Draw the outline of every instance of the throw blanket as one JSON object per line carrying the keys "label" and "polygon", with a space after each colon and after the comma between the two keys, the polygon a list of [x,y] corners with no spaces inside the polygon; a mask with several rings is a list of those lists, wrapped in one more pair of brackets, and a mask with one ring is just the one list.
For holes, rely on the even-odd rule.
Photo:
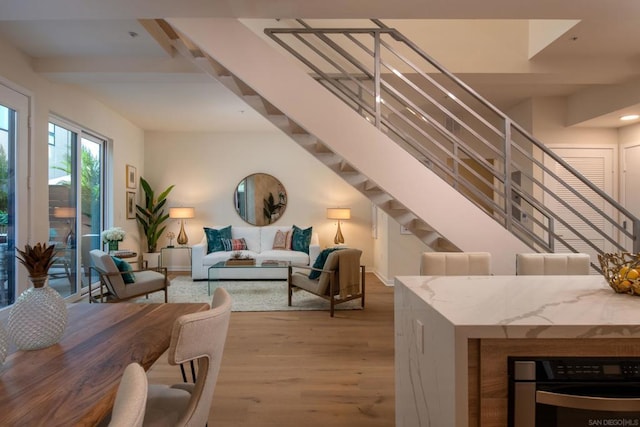
{"label": "throw blanket", "polygon": [[340,288],[340,298],[344,298],[350,295],[355,295],[360,293],[360,255],[358,251],[350,251],[345,253],[341,253],[339,259],[338,273]]}
{"label": "throw blanket", "polygon": [[[316,259],[314,263],[313,268],[323,269],[326,261],[330,253],[337,250],[345,248],[337,247],[333,247],[322,250]],[[321,271],[311,270],[308,277],[314,280],[319,278],[321,274]]]}

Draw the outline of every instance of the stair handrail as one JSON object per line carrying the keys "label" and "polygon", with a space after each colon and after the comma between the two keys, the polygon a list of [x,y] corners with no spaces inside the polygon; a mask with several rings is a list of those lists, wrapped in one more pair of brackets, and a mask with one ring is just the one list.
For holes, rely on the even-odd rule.
{"label": "stair handrail", "polygon": [[[640,243],[637,236],[640,229],[640,220],[608,194],[586,178],[576,169],[500,110],[397,30],[387,26],[379,20],[371,19],[378,28],[313,28],[302,20],[296,20],[303,28],[268,28],[264,31],[269,37],[309,67],[319,76],[319,80],[325,80],[359,106],[363,111],[375,118],[375,124],[378,128],[385,126],[381,109],[381,71],[383,63],[380,54],[381,35],[386,34],[396,41],[405,45],[466,93],[502,120],[505,128],[501,130],[491,125],[469,106],[454,96],[452,100],[460,107],[474,115],[482,124],[493,129],[496,135],[503,140],[504,170],[497,178],[504,187],[503,195],[505,202],[505,226],[508,230],[513,228],[512,206],[510,196],[514,190],[511,180],[512,165],[511,146],[518,146],[511,136],[513,131],[524,138],[537,149],[561,166],[604,201],[619,215],[631,220],[632,232],[626,230],[626,219],[621,226],[616,220],[596,206],[569,185],[564,185],[577,197],[586,203],[623,235],[631,239],[634,252],[640,252]],[[342,69],[343,76],[351,79],[359,89],[366,91],[374,96],[373,111],[368,110],[369,105],[362,99],[353,98],[345,89],[346,85],[340,87],[332,77],[316,66],[281,40],[277,34],[291,34],[303,43],[308,43],[299,35],[306,34],[315,35],[343,56],[351,56],[334,41],[329,38],[326,34],[341,34],[351,38],[351,42],[357,42],[352,35],[359,34],[372,34],[375,39],[373,55],[374,60],[373,73],[369,72],[366,67],[361,67],[360,71],[373,80],[373,93],[354,76]],[[555,216],[541,203],[531,204],[542,216],[550,219]],[[481,156],[469,154],[469,148],[461,141],[454,141],[454,147],[464,149],[470,158],[482,159]],[[549,248],[553,249],[552,232],[553,226],[550,221],[546,231],[549,235]],[[430,83],[446,94],[446,88],[424,74]],[[604,233],[603,236],[619,249],[626,249]],[[537,162],[536,166],[546,173],[551,172],[544,164]],[[349,62],[358,69],[358,61],[352,56]],[[580,218],[597,230],[594,224],[588,218]],[[444,112],[447,108],[438,103],[430,101]],[[522,152],[529,160],[537,161],[531,154]],[[582,234],[576,231],[575,234],[592,246]],[[460,159],[454,158],[454,169],[457,170]],[[458,139],[453,134],[444,136],[452,140]],[[485,146],[493,148],[493,145],[484,140]],[[553,235],[563,243],[560,236]],[[530,243],[520,237],[526,244]],[[532,231],[531,236],[537,237]],[[393,49],[387,47],[393,54]]]}

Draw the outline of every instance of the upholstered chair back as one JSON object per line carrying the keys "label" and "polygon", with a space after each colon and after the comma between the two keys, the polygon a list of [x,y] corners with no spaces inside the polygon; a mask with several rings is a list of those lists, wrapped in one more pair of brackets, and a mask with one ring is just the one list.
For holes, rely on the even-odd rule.
{"label": "upholstered chair back", "polygon": [[100,271],[104,273],[116,273],[111,275],[105,276],[105,284],[110,292],[115,295],[122,295],[124,290],[125,285],[122,277],[119,273],[119,271],[112,258],[109,254],[98,249],[95,249],[90,251],[91,258],[95,267]]}
{"label": "upholstered chair back", "polygon": [[485,275],[491,275],[491,254],[487,252],[424,252],[421,258],[420,275],[437,276]]}
{"label": "upholstered chair back", "polygon": [[232,301],[230,296],[224,288],[218,287],[214,293],[211,310],[184,315],[178,318],[174,324],[168,354],[169,364],[176,365],[195,360],[198,364],[198,374],[187,409],[177,424],[181,426],[203,426],[207,423],[215,387],[220,368],[223,351],[226,340],[231,310]]}
{"label": "upholstered chair back", "polygon": [[322,268],[290,265],[288,271],[288,305],[292,307],[292,299],[293,291],[298,289],[307,291],[330,302],[330,316],[334,317],[335,305],[355,299],[361,299],[361,307],[365,307],[365,273],[364,266],[359,265],[362,251],[358,249],[341,248],[330,252],[325,257],[326,252],[321,253],[317,260],[318,266],[324,260]]}
{"label": "upholstered chair back", "polygon": [[590,274],[590,256],[585,253],[518,253],[516,256],[516,275],[586,275]]}
{"label": "upholstered chair back", "polygon": [[[362,251],[358,249],[342,249],[331,252],[328,256],[322,269],[326,271],[337,271],[334,277],[335,282],[334,287],[336,294],[341,290],[345,290],[351,287],[360,285],[360,260]],[[323,272],[318,279],[318,283],[317,294],[324,295],[329,295],[330,273]]]}
{"label": "upholstered chair back", "polygon": [[141,427],[143,423],[148,390],[148,382],[146,374],[143,368],[137,363],[131,363],[126,367],[118,389],[109,424],[108,427]]}

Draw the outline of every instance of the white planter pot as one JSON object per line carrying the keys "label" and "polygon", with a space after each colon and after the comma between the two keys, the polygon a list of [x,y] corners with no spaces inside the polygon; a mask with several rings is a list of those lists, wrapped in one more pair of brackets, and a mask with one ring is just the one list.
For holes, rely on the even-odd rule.
{"label": "white planter pot", "polygon": [[155,268],[159,266],[160,253],[159,252],[155,252],[153,253],[142,253],[142,257],[145,262],[146,260],[146,263],[148,268]]}

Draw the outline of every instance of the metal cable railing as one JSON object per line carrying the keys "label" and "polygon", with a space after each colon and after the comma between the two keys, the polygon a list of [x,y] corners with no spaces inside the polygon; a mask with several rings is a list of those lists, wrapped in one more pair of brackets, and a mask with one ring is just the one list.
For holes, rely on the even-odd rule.
{"label": "metal cable railing", "polygon": [[266,34],[306,66],[317,81],[395,141],[429,168],[533,249],[542,252],[586,252],[593,255],[605,252],[639,252],[638,232],[640,223],[638,219],[575,169],[396,30],[386,27],[380,20],[373,20],[374,28],[312,28],[301,20],[296,20],[301,28],[265,29]]}

